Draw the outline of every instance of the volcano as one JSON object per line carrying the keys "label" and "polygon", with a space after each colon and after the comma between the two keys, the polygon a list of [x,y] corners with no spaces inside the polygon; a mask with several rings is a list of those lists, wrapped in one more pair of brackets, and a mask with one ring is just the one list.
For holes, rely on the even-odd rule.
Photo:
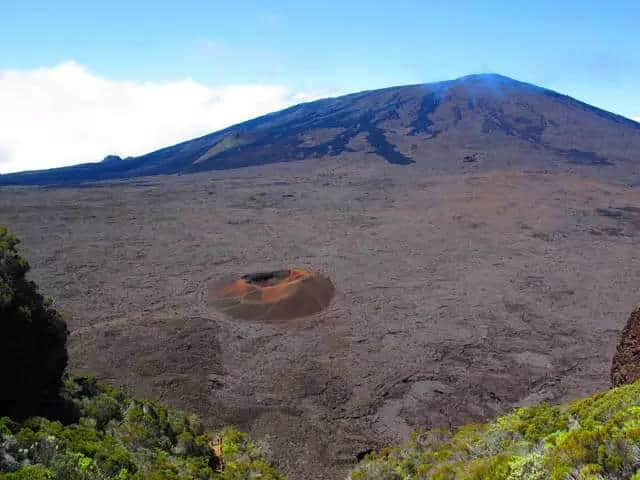
{"label": "volcano", "polygon": [[267,321],[291,319],[311,315],[324,309],[330,302],[334,292],[334,288],[330,280],[318,274],[308,272],[302,269],[288,269],[276,271],[246,274],[227,285],[213,289],[210,294],[210,298],[220,311],[232,317],[248,320],[258,320]]}
{"label": "volcano", "polygon": [[380,89],[302,104],[239,124],[211,134],[141,156],[40,171],[0,175],[0,185],[19,184],[65,184],[155,175],[233,169],[284,162],[319,161],[328,157],[339,157],[348,163],[356,155],[363,156],[372,162],[386,162],[399,167],[437,172],[455,172],[462,168],[489,169],[511,167],[530,169],[587,169],[592,174],[606,174],[628,179],[638,175],[638,152],[640,148],[640,124],[624,117],[610,113],[556,92],[496,74],[483,74],[462,77],[451,81]]}

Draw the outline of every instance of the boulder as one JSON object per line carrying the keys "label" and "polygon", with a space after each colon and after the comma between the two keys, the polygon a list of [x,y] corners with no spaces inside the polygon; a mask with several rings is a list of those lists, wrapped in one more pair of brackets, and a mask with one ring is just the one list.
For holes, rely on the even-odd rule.
{"label": "boulder", "polygon": [[640,378],[640,306],[637,306],[631,313],[624,329],[617,347],[617,351],[613,358],[611,372],[611,382],[614,387],[632,383]]}

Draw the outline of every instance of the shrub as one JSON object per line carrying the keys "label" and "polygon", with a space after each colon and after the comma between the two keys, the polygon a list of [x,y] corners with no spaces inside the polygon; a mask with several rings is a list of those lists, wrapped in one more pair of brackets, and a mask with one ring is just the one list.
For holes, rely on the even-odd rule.
{"label": "shrub", "polygon": [[640,380],[634,384],[614,389],[565,405],[542,405],[516,409],[512,412],[484,425],[468,425],[448,434],[440,430],[416,432],[408,442],[367,457],[351,474],[351,480],[377,480],[381,478],[392,480],[428,479],[433,480],[567,480],[640,480],[640,474],[636,472],[640,464]]}
{"label": "shrub", "polygon": [[57,397],[62,375],[67,363],[66,343],[67,337],[66,325],[56,310],[38,292],[35,283],[26,279],[26,275],[29,270],[29,263],[18,254],[16,248],[20,241],[0,225],[0,389],[11,394],[0,396],[0,416],[6,415],[14,418],[22,418],[42,411],[46,403]]}
{"label": "shrub", "polygon": [[53,472],[50,470],[40,465],[28,465],[23,467],[18,471],[6,473],[0,473],[0,480],[56,480]]}
{"label": "shrub", "polygon": [[231,428],[225,429],[223,433],[226,469],[221,473],[216,470],[217,461],[207,444],[209,440],[197,418],[150,401],[131,399],[115,388],[103,385],[88,377],[65,378],[62,396],[77,406],[81,418],[75,423],[67,425],[40,417],[31,417],[19,423],[6,417],[0,418],[0,459],[5,458],[10,462],[0,462],[0,480],[244,480],[248,479],[279,480],[284,479],[275,469],[264,461],[262,452],[246,435]]}

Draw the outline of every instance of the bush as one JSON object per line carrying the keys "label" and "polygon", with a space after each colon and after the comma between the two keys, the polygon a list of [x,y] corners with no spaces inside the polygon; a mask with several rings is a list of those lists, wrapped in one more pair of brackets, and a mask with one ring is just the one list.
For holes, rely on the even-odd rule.
{"label": "bush", "polygon": [[0,473],[0,480],[57,480],[52,471],[40,465],[28,465],[15,472],[5,473]]}
{"label": "bush", "polygon": [[351,480],[427,480],[567,480],[640,480],[640,397],[640,380],[634,384],[603,392],[567,405],[541,405],[517,409],[510,413],[484,425],[467,425],[450,434],[438,430],[416,432],[407,444],[387,449],[366,458],[351,474]]}
{"label": "bush", "polygon": [[38,292],[35,283],[24,278],[29,270],[28,262],[18,254],[16,248],[20,241],[0,225],[0,390],[12,393],[0,395],[0,416],[9,416],[15,419],[42,412],[45,405],[57,397],[62,375],[67,363],[66,342],[68,333],[64,322],[56,310]]}
{"label": "bush", "polygon": [[21,422],[16,422],[6,417],[0,418],[0,480],[244,480],[248,479],[279,480],[284,479],[275,469],[264,461],[262,452],[246,435],[231,428],[225,429],[222,435],[226,469],[222,472],[217,471],[217,461],[208,445],[209,437],[203,434],[202,426],[196,418],[147,400],[131,399],[115,388],[103,385],[88,377],[65,378],[62,396],[77,407],[80,417],[76,423],[67,425],[40,417],[31,417]]}

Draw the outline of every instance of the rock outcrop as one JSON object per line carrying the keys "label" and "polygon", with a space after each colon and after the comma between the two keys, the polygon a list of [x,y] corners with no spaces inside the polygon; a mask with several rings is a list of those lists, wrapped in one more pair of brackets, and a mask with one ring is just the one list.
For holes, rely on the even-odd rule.
{"label": "rock outcrop", "polygon": [[614,387],[632,383],[640,378],[640,306],[638,306],[632,312],[622,333],[621,338],[617,347],[617,351],[613,358],[611,372],[611,382]]}

